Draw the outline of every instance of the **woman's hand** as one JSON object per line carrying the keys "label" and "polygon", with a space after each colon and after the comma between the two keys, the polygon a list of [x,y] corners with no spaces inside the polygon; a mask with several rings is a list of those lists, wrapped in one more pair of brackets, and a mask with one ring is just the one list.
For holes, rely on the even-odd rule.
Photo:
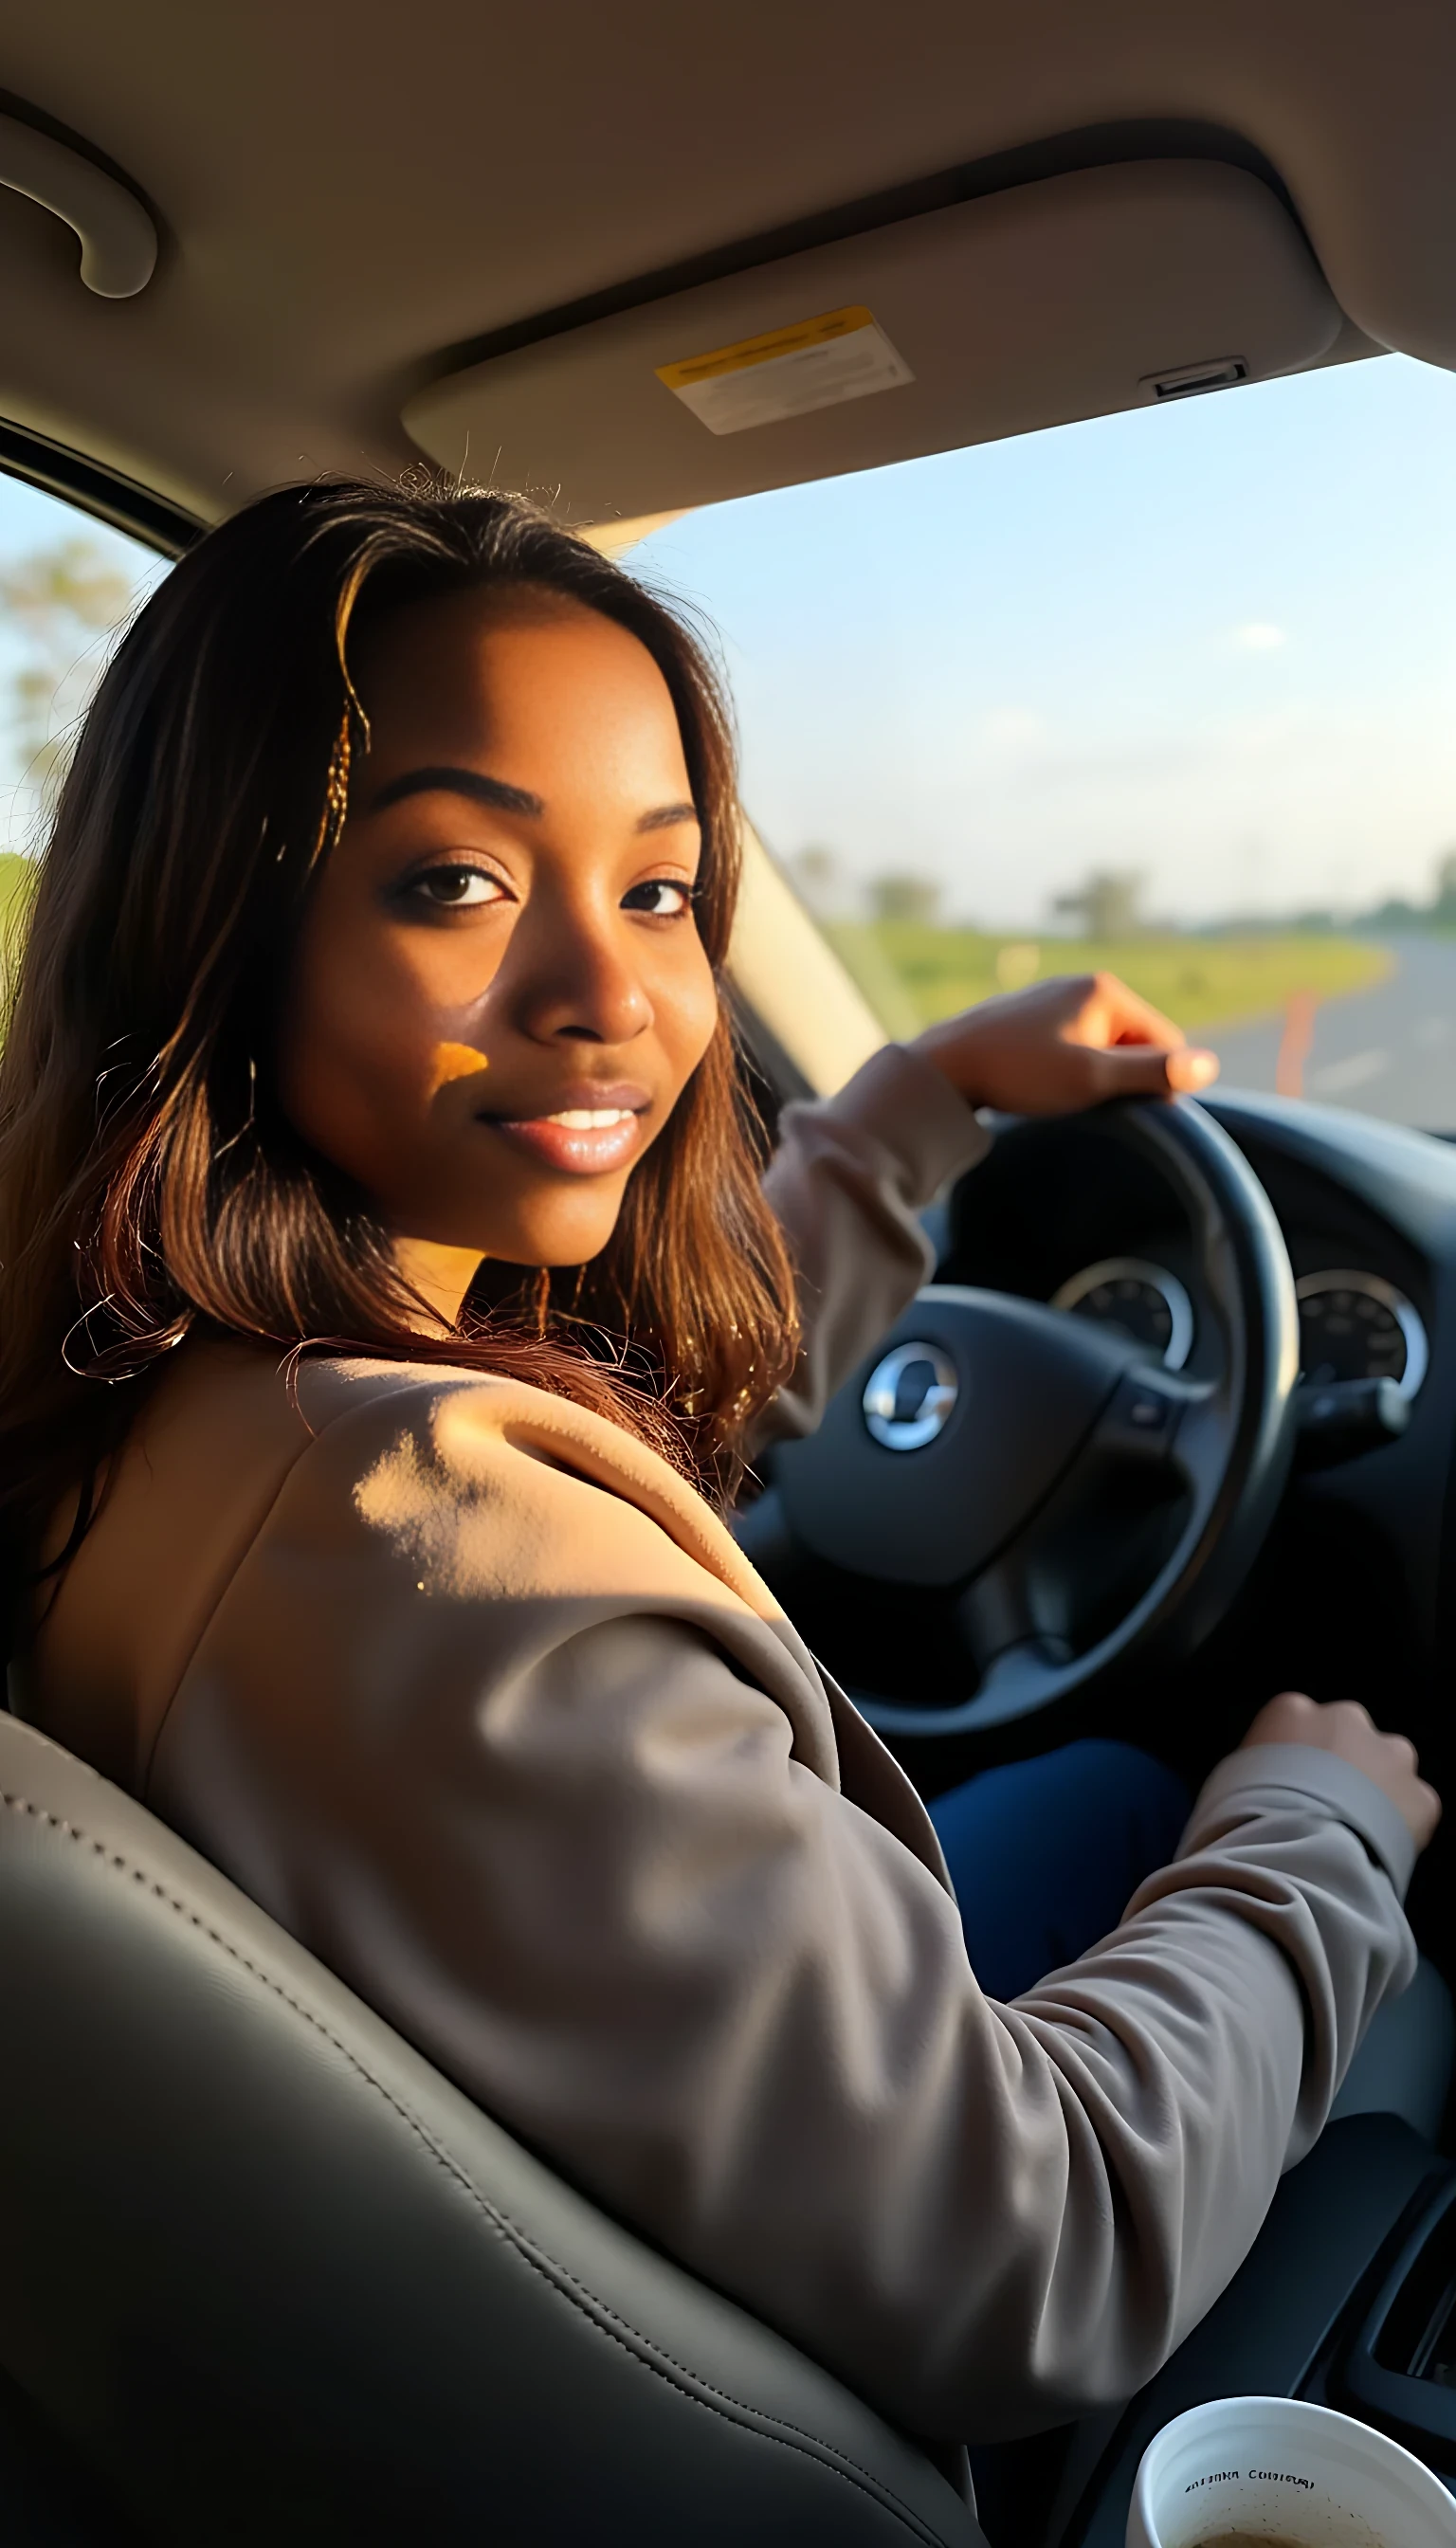
{"label": "woman's hand", "polygon": [[912,1046],[943,1073],[969,1104],[1026,1116],[1077,1111],[1114,1096],[1191,1093],[1208,1087],[1220,1068],[1213,1052],[1188,1046],[1180,1029],[1111,974],[1055,977],[1019,992],[993,997],[924,1032]]}
{"label": "woman's hand", "polygon": [[1361,1704],[1345,1700],[1321,1705],[1303,1693],[1285,1692],[1268,1702],[1254,1719],[1239,1750],[1272,1743],[1296,1743],[1326,1750],[1363,1772],[1390,1798],[1404,1818],[1419,1851],[1429,1843],[1441,1816],[1441,1800],[1433,1788],[1417,1776],[1417,1753],[1406,1737],[1381,1733]]}

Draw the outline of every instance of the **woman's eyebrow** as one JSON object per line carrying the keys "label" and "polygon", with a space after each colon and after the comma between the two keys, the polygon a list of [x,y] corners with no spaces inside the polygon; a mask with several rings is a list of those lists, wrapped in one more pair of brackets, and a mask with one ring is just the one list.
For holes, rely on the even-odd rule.
{"label": "woman's eyebrow", "polygon": [[409,796],[423,792],[452,792],[501,811],[538,819],[545,811],[544,801],[531,792],[472,770],[451,766],[431,766],[409,772],[388,782],[374,797],[370,811],[377,812]]}
{"label": "woman's eyebrow", "polygon": [[642,815],[635,828],[639,834],[649,833],[686,823],[696,823],[699,819],[694,804],[685,801],[662,806]]}

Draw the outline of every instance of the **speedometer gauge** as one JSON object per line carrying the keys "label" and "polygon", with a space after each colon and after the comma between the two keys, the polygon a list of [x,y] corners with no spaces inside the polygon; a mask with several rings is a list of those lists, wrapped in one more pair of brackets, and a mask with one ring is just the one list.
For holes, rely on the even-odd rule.
{"label": "speedometer gauge", "polygon": [[1096,1262],[1070,1278],[1052,1296],[1049,1307],[1120,1328],[1166,1368],[1176,1372],[1186,1363],[1194,1338],[1193,1309],[1187,1290],[1175,1276],[1157,1264],[1134,1258],[1115,1258]]}
{"label": "speedometer gauge", "polygon": [[1422,1322],[1412,1304],[1386,1279],[1363,1271],[1333,1270],[1307,1275],[1298,1282],[1303,1378],[1318,1386],[1358,1379],[1389,1378],[1398,1384],[1402,1397],[1412,1399],[1421,1385],[1427,1365],[1427,1340]]}

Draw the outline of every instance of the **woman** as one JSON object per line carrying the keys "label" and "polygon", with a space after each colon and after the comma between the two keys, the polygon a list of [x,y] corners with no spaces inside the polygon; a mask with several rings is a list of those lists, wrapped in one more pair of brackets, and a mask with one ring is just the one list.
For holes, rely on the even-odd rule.
{"label": "woman", "polygon": [[[805,1652],[693,1482],[730,1487],[751,1432],[804,1425],[924,1276],[916,1208],[985,1147],[975,1105],[1042,1110],[1205,1083],[1214,1065],[1116,984],[1060,984],[984,1008],[873,1062],[831,1104],[794,1110],[764,1192],[737,1090],[721,975],[733,901],[737,804],[726,723],[703,659],[677,621],[627,578],[527,509],[490,497],[426,500],[343,485],[284,492],[235,518],[179,566],[123,642],[87,720],[45,861],[0,1080],[0,1480],[15,1556],[13,1687],[22,1710],[173,1822],[490,2109],[611,2208],[802,2342],[904,2424],[956,2438],[1020,2430],[1138,2385],[1207,2307],[1255,2233],[1280,2168],[1316,2136],[1368,2014],[1412,1964],[1398,1895],[1438,1809],[1403,1746],[1355,1710],[1276,1700],[1099,1947],[1004,2008],[978,1986],[933,1827],[906,1780]],[[972,1893],[975,1788],[942,1813]]]}

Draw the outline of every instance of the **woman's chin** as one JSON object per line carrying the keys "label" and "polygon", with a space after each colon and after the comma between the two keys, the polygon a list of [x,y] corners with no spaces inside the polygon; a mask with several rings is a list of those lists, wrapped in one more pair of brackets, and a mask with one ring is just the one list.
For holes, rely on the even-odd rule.
{"label": "woman's chin", "polygon": [[499,1265],[538,1268],[578,1267],[597,1257],[609,1243],[619,1218],[628,1172],[589,1180],[529,1174],[482,1179],[477,1162],[475,1175],[450,1175],[448,1161],[425,1192],[391,1199],[383,1215],[394,1229],[410,1232],[414,1242],[438,1249],[471,1251]]}
{"label": "woman's chin", "polygon": [[535,1269],[577,1268],[598,1257],[609,1242],[618,1218],[615,1208],[608,1214],[532,1218],[503,1230],[498,1226],[483,1243],[483,1253],[490,1261]]}

